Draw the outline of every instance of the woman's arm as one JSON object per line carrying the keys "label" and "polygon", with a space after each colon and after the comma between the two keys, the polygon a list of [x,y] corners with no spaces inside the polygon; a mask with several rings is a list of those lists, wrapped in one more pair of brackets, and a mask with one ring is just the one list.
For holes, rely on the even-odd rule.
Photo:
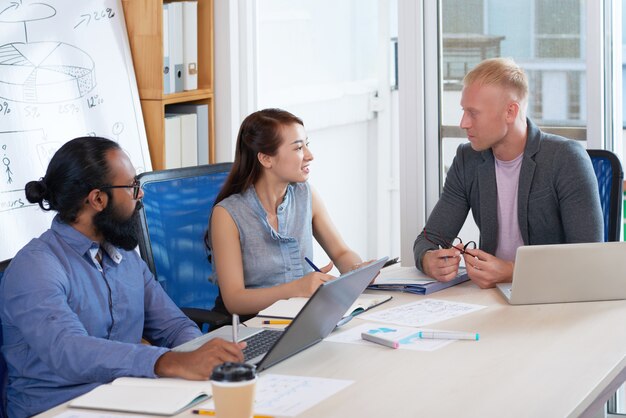
{"label": "woman's arm", "polygon": [[347,245],[343,240],[333,223],[318,193],[311,186],[312,200],[312,215],[313,233],[315,238],[320,244],[326,253],[335,264],[341,273],[345,273],[358,267],[362,264],[361,258],[352,250]]}
{"label": "woman's arm", "polygon": [[229,312],[242,315],[249,314],[255,314],[278,300],[297,296],[308,297],[324,282],[334,278],[326,274],[332,267],[332,263],[321,269],[322,273],[315,272],[310,273],[299,279],[291,282],[267,288],[251,289],[245,289],[241,248],[238,228],[228,211],[220,206],[216,206],[211,217],[211,230],[212,252],[218,279],[218,283],[224,303]]}

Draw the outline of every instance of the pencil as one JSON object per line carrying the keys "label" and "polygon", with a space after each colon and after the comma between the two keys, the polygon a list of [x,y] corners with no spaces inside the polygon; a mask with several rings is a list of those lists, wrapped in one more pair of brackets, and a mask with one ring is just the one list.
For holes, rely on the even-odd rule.
{"label": "pencil", "polygon": [[284,319],[280,320],[264,320],[263,319],[262,324],[276,325],[280,325],[291,324],[292,320]]}
{"label": "pencil", "polygon": [[[200,409],[196,409],[191,412],[194,414],[210,416],[216,416],[216,412],[213,410]],[[265,415],[258,415],[254,414],[252,418],[274,418],[273,416]]]}

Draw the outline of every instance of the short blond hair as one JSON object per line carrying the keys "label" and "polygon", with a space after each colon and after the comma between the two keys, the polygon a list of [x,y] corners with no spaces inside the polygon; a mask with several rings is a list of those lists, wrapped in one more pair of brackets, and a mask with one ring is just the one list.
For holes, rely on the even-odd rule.
{"label": "short blond hair", "polygon": [[526,102],[529,90],[527,77],[522,69],[511,58],[492,58],[481,62],[469,72],[466,75],[463,80],[464,87],[474,83],[478,83],[488,85],[498,85],[511,90],[517,94],[517,100]]}

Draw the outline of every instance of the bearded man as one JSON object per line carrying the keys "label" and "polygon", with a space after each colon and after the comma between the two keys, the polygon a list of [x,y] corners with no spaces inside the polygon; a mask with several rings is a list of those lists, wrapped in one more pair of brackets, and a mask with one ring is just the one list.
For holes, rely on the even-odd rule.
{"label": "bearded man", "polygon": [[[44,210],[57,212],[50,229],[21,249],[7,268],[0,287],[0,316],[3,324],[4,340],[2,351],[8,366],[7,410],[10,417],[27,417],[46,410],[122,376],[147,377],[176,377],[198,380],[207,380],[215,366],[226,361],[244,361],[241,349],[246,346],[214,338],[194,352],[180,353],[168,350],[201,335],[199,328],[183,314],[168,297],[134,249],[137,245],[137,217],[143,195],[136,178],[135,170],[126,154],[117,143],[104,138],[84,137],[70,140],[55,153],[42,180],[28,182],[25,189],[27,199]],[[143,337],[152,344],[142,344]]]}

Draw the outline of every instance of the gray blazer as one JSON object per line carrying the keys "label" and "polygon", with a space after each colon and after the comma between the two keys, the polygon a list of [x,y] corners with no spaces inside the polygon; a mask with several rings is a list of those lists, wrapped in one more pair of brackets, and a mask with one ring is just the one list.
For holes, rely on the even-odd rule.
{"label": "gray blazer", "polygon": [[[541,132],[528,118],[528,136],[520,172],[518,192],[518,220],[524,245],[530,245],[603,241],[603,220],[597,182],[590,159],[584,148],[576,142],[562,137]],[[426,223],[425,229],[442,237],[449,242],[456,237],[464,222],[470,209],[480,232],[480,249],[494,255],[497,245],[497,191],[494,156],[491,149],[480,152],[474,151],[468,142],[458,146],[455,158],[448,172],[442,194]],[[423,230],[415,241],[413,249],[417,268],[422,270],[422,258],[425,252],[438,248],[424,238]]]}

